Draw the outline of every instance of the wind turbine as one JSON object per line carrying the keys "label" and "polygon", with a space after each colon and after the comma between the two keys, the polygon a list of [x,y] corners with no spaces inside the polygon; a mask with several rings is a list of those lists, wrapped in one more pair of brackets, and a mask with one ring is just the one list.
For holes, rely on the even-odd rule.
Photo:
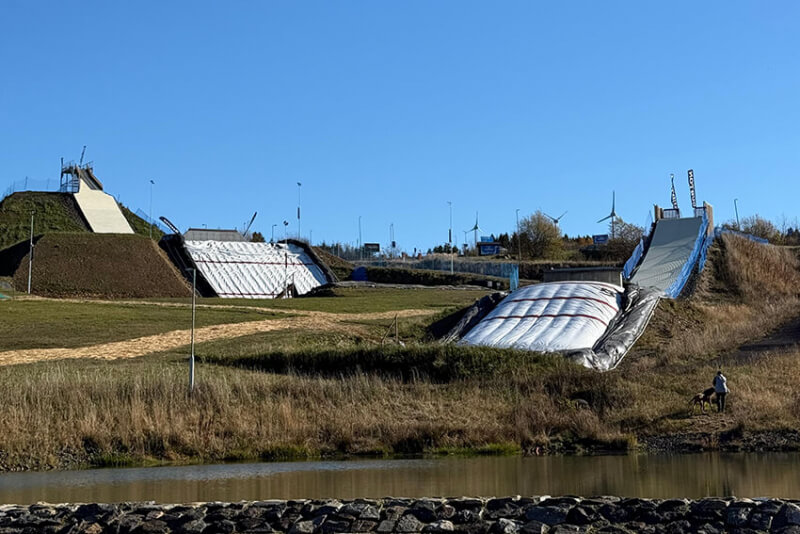
{"label": "wind turbine", "polygon": [[556,225],[558,225],[560,220],[569,212],[566,211],[563,213],[558,217],[557,218],[545,213],[543,213],[546,217],[550,219]]}
{"label": "wind turbine", "polygon": [[477,235],[478,231],[483,230],[479,227],[478,220],[478,212],[476,212],[476,218],[475,225],[470,229],[464,232],[474,231],[474,246],[478,247],[477,246]]}
{"label": "wind turbine", "polygon": [[611,219],[611,226],[612,234],[611,238],[614,239],[615,237],[615,220],[617,217],[615,210],[615,191],[612,191],[612,204],[611,213],[597,222],[600,223],[606,220]]}

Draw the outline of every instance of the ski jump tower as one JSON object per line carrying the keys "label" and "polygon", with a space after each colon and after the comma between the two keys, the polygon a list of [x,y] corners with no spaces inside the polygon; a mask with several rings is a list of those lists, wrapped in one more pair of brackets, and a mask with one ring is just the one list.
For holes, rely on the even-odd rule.
{"label": "ski jump tower", "polygon": [[102,184],[94,174],[91,162],[84,164],[71,162],[64,164],[62,159],[60,182],[62,193],[72,193],[80,209],[92,232],[100,233],[132,234],[134,233],[116,201],[112,196],[104,192]]}

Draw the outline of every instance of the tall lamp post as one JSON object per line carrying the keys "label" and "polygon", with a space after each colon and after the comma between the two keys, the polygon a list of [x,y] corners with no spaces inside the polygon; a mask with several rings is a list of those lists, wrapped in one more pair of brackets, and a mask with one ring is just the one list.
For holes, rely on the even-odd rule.
{"label": "tall lamp post", "polygon": [[153,224],[152,213],[153,191],[154,180],[150,179],[150,192],[149,215],[149,236],[152,240],[152,234]]}
{"label": "tall lamp post", "polygon": [[519,222],[519,213],[520,209],[518,207],[516,210],[516,224],[517,230],[518,252],[518,263],[520,263],[522,258],[521,253],[521,236]]}
{"label": "tall lamp post", "polygon": [[31,294],[32,266],[34,243],[33,244],[34,225],[34,216],[35,212],[31,210],[31,229],[30,233],[29,256],[29,268],[27,289],[27,293]]}
{"label": "tall lamp post", "polygon": [[452,243],[452,202],[448,200],[449,212],[449,226],[448,241],[450,248],[450,254],[451,258],[450,265],[450,274],[452,275],[454,272],[454,260],[453,255],[454,253]]}
{"label": "tall lamp post", "polygon": [[301,228],[300,224],[301,214],[300,202],[301,182],[297,182],[298,191],[298,195],[297,218],[297,222],[298,236],[297,234],[298,239],[301,239]]}
{"label": "tall lamp post", "polygon": [[738,208],[738,198],[735,198],[734,200],[735,212],[737,224],[737,230],[741,230],[739,219]]}
{"label": "tall lamp post", "polygon": [[362,240],[361,225],[361,221],[362,217],[363,216],[359,215],[358,220],[358,233],[359,255],[359,259],[363,261],[363,245]]}
{"label": "tall lamp post", "polygon": [[196,268],[192,268],[192,314],[191,337],[191,347],[189,363],[189,392],[192,393],[194,389],[195,379],[195,328],[196,306]]}
{"label": "tall lamp post", "polygon": [[288,297],[287,296],[288,290],[288,228],[289,222],[286,220],[283,222],[285,230],[285,246],[284,250],[285,258],[285,269],[284,292],[284,298]]}

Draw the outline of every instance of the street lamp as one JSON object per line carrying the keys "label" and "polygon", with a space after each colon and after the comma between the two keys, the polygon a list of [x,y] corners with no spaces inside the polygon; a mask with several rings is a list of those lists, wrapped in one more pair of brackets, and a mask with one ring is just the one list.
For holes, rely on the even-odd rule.
{"label": "street lamp", "polygon": [[361,220],[362,216],[360,215],[359,214],[358,221],[358,232],[359,254],[359,259],[363,261],[363,245],[362,241],[361,224]]}
{"label": "street lamp", "polygon": [[288,291],[288,228],[289,222],[286,220],[283,221],[285,232],[285,246],[284,250],[285,260],[284,293],[284,298],[286,298]]}
{"label": "street lamp", "polygon": [[196,268],[192,268],[192,314],[191,337],[191,347],[189,363],[189,392],[192,393],[194,389],[195,377],[195,328],[196,306]]}
{"label": "street lamp", "polygon": [[516,209],[516,224],[517,230],[518,252],[518,263],[521,262],[522,257],[521,254],[521,236],[519,222],[519,214],[520,208]]}
{"label": "street lamp", "polygon": [[298,233],[298,239],[302,238],[301,237],[300,220],[301,216],[300,211],[300,200],[301,182],[297,182],[298,192],[298,198],[297,215],[297,219],[298,225],[297,223]]}
{"label": "street lamp", "polygon": [[452,235],[452,202],[448,200],[449,210],[449,226],[448,239],[448,243],[450,247],[450,274],[452,275],[454,272],[454,260],[453,256]]}
{"label": "street lamp", "polygon": [[154,180],[150,179],[150,194],[149,217],[149,221],[148,221],[150,226],[149,231],[149,236],[152,240],[152,233],[153,225],[152,212],[153,190]]}
{"label": "street lamp", "polygon": [[737,225],[737,230],[741,230],[740,226],[738,210],[738,198],[735,198],[734,201],[735,210]]}
{"label": "street lamp", "polygon": [[31,210],[31,229],[30,233],[29,256],[29,269],[28,278],[27,293],[31,295],[32,264],[34,243],[33,244],[34,222],[34,216],[35,212]]}

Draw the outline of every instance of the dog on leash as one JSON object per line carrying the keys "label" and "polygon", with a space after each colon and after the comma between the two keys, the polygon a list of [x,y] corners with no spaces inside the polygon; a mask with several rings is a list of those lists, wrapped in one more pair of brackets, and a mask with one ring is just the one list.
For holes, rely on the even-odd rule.
{"label": "dog on leash", "polygon": [[703,414],[706,414],[705,404],[709,404],[709,410],[711,406],[711,397],[715,394],[715,390],[713,387],[706,389],[704,391],[693,396],[689,403],[690,414],[693,413],[696,406],[699,405]]}

